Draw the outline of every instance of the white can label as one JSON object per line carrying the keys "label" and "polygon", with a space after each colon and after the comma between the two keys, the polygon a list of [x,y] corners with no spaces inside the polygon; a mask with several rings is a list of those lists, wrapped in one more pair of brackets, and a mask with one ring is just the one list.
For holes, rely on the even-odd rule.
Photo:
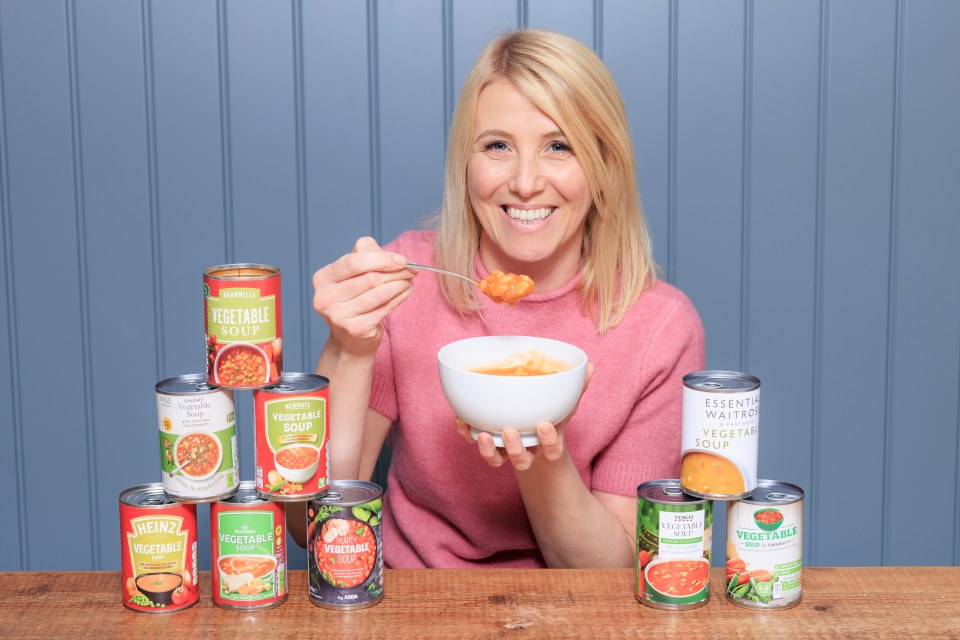
{"label": "white can label", "polygon": [[707,392],[684,386],[682,413],[683,418],[681,448],[682,452],[681,483],[684,490],[703,497],[739,497],[756,489],[757,473],[760,405],[759,388],[742,392]]}
{"label": "white can label", "polygon": [[782,607],[799,600],[801,594],[803,501],[783,505],[773,504],[760,504],[743,501],[730,503],[727,522],[727,574],[737,570],[749,576],[747,580],[739,579],[732,589],[728,583],[728,597],[735,599],[750,598],[745,604],[756,606]]}

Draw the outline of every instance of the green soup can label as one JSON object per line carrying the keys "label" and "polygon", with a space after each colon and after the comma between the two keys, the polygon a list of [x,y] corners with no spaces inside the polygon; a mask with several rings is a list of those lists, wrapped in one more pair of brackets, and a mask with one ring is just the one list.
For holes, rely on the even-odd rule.
{"label": "green soup can label", "polygon": [[208,502],[226,498],[236,493],[239,485],[239,462],[237,446],[237,433],[233,392],[210,386],[203,374],[191,374],[163,380],[156,385],[162,486],[167,495],[181,502]]}
{"label": "green soup can label", "polygon": [[699,607],[707,603],[709,596],[710,549],[712,537],[712,503],[708,500],[688,495],[682,490],[679,479],[648,481],[638,487],[637,536],[637,553],[634,591],[636,599],[643,604],[660,609],[684,610]]}
{"label": "green soup can label", "polygon": [[758,480],[756,492],[748,498],[729,503],[727,516],[726,599],[735,604],[754,609],[785,609],[799,604],[801,596],[803,517],[803,490],[796,485],[772,480]]}

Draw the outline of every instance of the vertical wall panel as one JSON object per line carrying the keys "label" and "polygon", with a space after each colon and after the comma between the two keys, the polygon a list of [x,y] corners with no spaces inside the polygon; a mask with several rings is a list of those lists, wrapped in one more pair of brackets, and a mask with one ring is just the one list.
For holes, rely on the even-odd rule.
{"label": "vertical wall panel", "polygon": [[450,105],[451,111],[469,71],[477,57],[488,43],[500,34],[517,28],[517,0],[496,0],[480,3],[469,0],[455,0],[452,4],[452,85],[449,90],[452,100]]}
{"label": "vertical wall panel", "polygon": [[563,32],[580,40],[597,50],[599,43],[595,39],[594,0],[528,0],[528,27],[548,29]]}
{"label": "vertical wall panel", "polygon": [[[896,14],[894,1],[859,0],[829,3],[824,150],[822,156],[824,219],[822,280],[822,339],[819,346],[818,394],[819,398],[819,450],[813,451],[815,467],[812,528],[816,533],[812,560],[818,564],[847,565],[854,559],[870,558],[879,565],[882,548],[886,435],[888,426],[884,400],[886,391],[891,195],[891,170]],[[850,482],[851,460],[871,460],[870,464],[856,464],[856,483],[871,489],[857,494],[858,536],[851,536],[841,528],[828,525],[849,514],[851,497],[838,489]]]}
{"label": "vertical wall panel", "polygon": [[[934,514],[948,512],[957,502],[957,451],[960,333],[960,255],[955,246],[960,234],[960,186],[956,180],[960,173],[960,122],[960,74],[939,72],[939,60],[960,61],[960,4],[942,1],[909,4],[903,14],[898,119],[898,159],[895,189],[896,240],[890,400],[891,431],[884,547],[884,561],[890,565],[915,564],[944,565],[956,563],[957,530],[947,521],[927,527]],[[917,341],[917,336],[942,336],[937,340]]]}
{"label": "vertical wall panel", "polygon": [[[78,208],[75,171],[67,20],[64,2],[40,1],[4,5],[0,30],[4,60],[4,117],[13,253],[17,335],[25,484],[19,489],[27,507],[26,524],[28,537],[25,570],[91,569],[93,554],[87,439],[84,346],[78,235]],[[70,384],[51,384],[51,370],[55,370],[59,380]],[[65,487],[72,499],[62,500]]]}

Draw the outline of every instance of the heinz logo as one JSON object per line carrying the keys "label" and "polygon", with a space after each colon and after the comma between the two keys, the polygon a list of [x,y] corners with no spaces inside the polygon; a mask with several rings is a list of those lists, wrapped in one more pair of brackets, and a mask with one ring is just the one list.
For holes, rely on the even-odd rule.
{"label": "heinz logo", "polygon": [[180,525],[180,521],[164,520],[141,520],[133,522],[135,535],[162,534],[175,534],[179,531]]}

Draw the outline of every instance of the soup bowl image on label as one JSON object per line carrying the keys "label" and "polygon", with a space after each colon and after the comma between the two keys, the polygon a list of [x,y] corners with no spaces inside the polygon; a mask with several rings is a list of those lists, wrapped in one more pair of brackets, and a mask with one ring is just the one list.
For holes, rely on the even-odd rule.
{"label": "soup bowl image on label", "polygon": [[174,463],[179,467],[179,472],[195,480],[203,480],[212,476],[219,469],[223,456],[223,452],[219,440],[211,434],[203,432],[195,432],[181,435],[174,444]]}
{"label": "soup bowl image on label", "polygon": [[709,593],[709,562],[704,558],[695,558],[691,559],[659,559],[651,561],[644,569],[644,577],[647,597],[654,603],[677,605],[704,603]]}
{"label": "soup bowl image on label", "polygon": [[214,374],[214,383],[229,387],[248,387],[261,386],[270,382],[270,369],[267,357],[263,350],[254,344],[242,343],[233,343],[226,346],[218,352],[215,359]]}
{"label": "soup bowl image on label", "polygon": [[306,444],[285,445],[277,450],[274,457],[277,471],[287,480],[298,483],[308,482],[314,475],[318,468],[320,457],[320,451],[317,447]]}

